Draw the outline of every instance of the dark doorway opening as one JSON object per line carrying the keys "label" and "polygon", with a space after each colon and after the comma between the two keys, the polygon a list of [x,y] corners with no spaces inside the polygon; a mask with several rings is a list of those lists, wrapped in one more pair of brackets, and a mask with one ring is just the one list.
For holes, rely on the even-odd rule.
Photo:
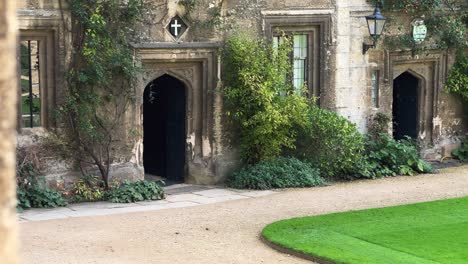
{"label": "dark doorway opening", "polygon": [[407,72],[405,72],[395,79],[393,85],[393,135],[396,140],[402,139],[407,136],[417,140],[418,132],[418,114],[419,102],[418,97],[419,83],[419,79]]}
{"label": "dark doorway opening", "polygon": [[168,75],[164,75],[148,84],[144,91],[143,120],[144,137],[143,142],[144,146],[143,157],[145,173],[165,178],[168,183],[183,182],[185,177],[186,121],[186,91],[185,86],[180,80]]}

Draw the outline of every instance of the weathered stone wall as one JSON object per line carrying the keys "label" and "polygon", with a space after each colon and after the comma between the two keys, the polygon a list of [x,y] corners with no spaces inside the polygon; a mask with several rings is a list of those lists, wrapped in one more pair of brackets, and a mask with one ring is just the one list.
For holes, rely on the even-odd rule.
{"label": "weathered stone wall", "polygon": [[[392,115],[393,79],[406,70],[414,72],[425,86],[421,113],[419,137],[427,150],[428,157],[436,158],[441,156],[443,147],[451,145],[467,132],[463,118],[463,106],[461,101],[442,91],[449,64],[453,64],[453,56],[444,51],[435,50],[416,56],[406,51],[399,52],[385,51],[381,45],[362,54],[362,42],[371,43],[364,16],[371,14],[374,8],[364,0],[294,0],[289,1],[271,0],[200,0],[191,11],[176,0],[148,0],[147,8],[134,40],[135,58],[144,70],[136,94],[136,104],[127,112],[127,121],[122,129],[126,131],[135,130],[139,136],[135,139],[123,140],[132,144],[121,149],[117,163],[113,170],[113,176],[138,179],[143,178],[142,95],[147,84],[162,74],[170,74],[184,81],[193,94],[187,100],[198,107],[191,119],[191,130],[187,131],[187,149],[188,181],[205,184],[222,182],[225,176],[239,165],[237,155],[235,139],[230,136],[232,131],[225,125],[224,113],[221,90],[222,62],[218,55],[223,42],[233,32],[241,30],[256,36],[269,38],[275,28],[300,26],[317,33],[317,49],[313,51],[318,69],[314,85],[322,107],[335,111],[354,122],[362,133],[367,131],[370,117],[380,111]],[[69,19],[67,12],[60,12],[60,3],[65,1],[53,0],[20,0],[20,27],[23,31],[51,29],[54,33],[56,72],[55,90],[53,104],[58,104],[63,98],[63,78],[70,50],[68,31]],[[50,156],[46,160],[45,172],[60,185],[77,173],[71,173],[70,163]],[[373,70],[380,70],[380,106],[375,108],[371,106],[370,75]],[[178,14],[190,28],[176,41],[166,29],[171,19]],[[37,129],[32,131],[24,130],[19,138],[21,146],[42,145],[31,139],[44,132]],[[409,19],[402,17],[397,20],[407,26],[402,29],[410,33]],[[389,23],[387,34],[394,34],[397,25]]]}
{"label": "weathered stone wall", "polygon": [[15,6],[15,1],[5,0],[0,0],[0,60],[2,63],[2,69],[0,72],[0,170],[0,263],[9,264],[19,263],[17,256],[17,231],[15,179],[15,150],[17,93],[16,66],[16,33]]}
{"label": "weathered stone wall", "polygon": [[[54,0],[21,0],[17,2],[18,8],[18,24],[20,40],[41,39],[41,45],[45,46],[45,52],[41,53],[40,59],[44,62],[45,69],[41,69],[44,73],[41,77],[43,82],[47,88],[45,89],[41,88],[41,95],[47,103],[41,105],[47,113],[43,118],[43,127],[27,128],[20,128],[18,138],[18,158],[34,163],[47,177],[49,184],[58,189],[62,189],[71,184],[78,174],[73,171],[73,163],[68,160],[64,160],[61,155],[51,150],[44,142],[44,138],[49,137],[48,130],[60,126],[55,123],[54,114],[54,109],[65,99],[65,77],[72,48],[70,44],[70,18],[69,13],[61,9],[66,10],[66,1]],[[20,124],[20,117],[18,114],[18,123]]]}

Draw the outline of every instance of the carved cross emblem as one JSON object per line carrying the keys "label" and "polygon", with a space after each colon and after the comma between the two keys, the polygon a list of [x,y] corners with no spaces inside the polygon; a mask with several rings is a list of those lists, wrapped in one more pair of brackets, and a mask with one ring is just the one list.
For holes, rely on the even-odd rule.
{"label": "carved cross emblem", "polygon": [[174,35],[175,36],[177,37],[179,34],[179,28],[183,27],[179,24],[178,25],[178,21],[179,20],[175,19],[173,24],[171,24],[171,28],[173,29]]}
{"label": "carved cross emblem", "polygon": [[178,16],[176,16],[172,18],[170,22],[167,26],[166,28],[173,37],[177,40],[182,36],[187,29],[188,27],[186,23]]}

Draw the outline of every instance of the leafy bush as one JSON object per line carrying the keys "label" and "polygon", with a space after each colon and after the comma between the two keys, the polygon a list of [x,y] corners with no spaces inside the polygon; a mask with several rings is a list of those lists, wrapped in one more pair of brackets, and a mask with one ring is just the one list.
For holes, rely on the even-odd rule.
{"label": "leafy bush", "polygon": [[452,151],[452,155],[463,162],[468,162],[468,140],[465,140],[461,145],[460,147]]}
{"label": "leafy bush", "polygon": [[67,203],[60,193],[45,187],[45,182],[44,178],[35,168],[31,163],[26,163],[18,166],[17,169],[17,197],[18,203],[16,208],[20,211],[30,208],[47,208],[65,206],[67,205]]}
{"label": "leafy bush", "polygon": [[240,35],[235,35],[228,40],[224,52],[225,69],[224,73],[225,93],[227,113],[233,122],[239,129],[241,156],[247,163],[253,164],[259,161],[279,156],[284,147],[294,148],[298,128],[304,126],[307,121],[306,115],[308,104],[308,99],[297,92],[289,78],[292,69],[289,58],[291,48],[288,40],[278,48],[274,48],[270,43]]}
{"label": "leafy bush", "polygon": [[85,176],[74,183],[73,192],[73,199],[75,202],[94,201],[98,201],[103,199],[105,193],[104,188],[104,184],[101,179],[97,176]]}
{"label": "leafy bush", "polygon": [[434,171],[431,165],[421,159],[416,146],[410,139],[405,139],[397,141],[385,134],[382,134],[374,140],[368,140],[366,144],[366,158],[363,162],[359,164],[359,172],[362,176],[375,178],[376,177],[403,175],[413,175],[416,173],[431,173]]}
{"label": "leafy bush", "polygon": [[308,112],[309,123],[297,140],[294,155],[300,159],[308,161],[315,167],[320,169],[322,176],[343,178],[353,174],[358,163],[362,160],[364,147],[364,138],[359,132],[353,123],[333,112],[313,106],[312,106]]}
{"label": "leafy bush", "polygon": [[155,182],[146,181],[142,181],[132,182],[125,181],[119,186],[108,191],[106,195],[107,200],[116,203],[130,203],[139,201],[150,200],[157,200],[164,199],[165,195],[163,190],[159,184]]}
{"label": "leafy bush", "polygon": [[464,55],[459,55],[456,62],[453,66],[450,72],[446,82],[445,87],[446,91],[456,94],[462,97],[466,101],[468,101],[468,56]]}
{"label": "leafy bush", "polygon": [[320,177],[319,169],[314,169],[311,165],[294,158],[287,158],[281,157],[279,158],[262,161],[254,165],[249,165],[233,175],[228,179],[227,184],[230,187],[240,189],[259,189],[261,190],[279,188],[310,187],[313,186],[320,186],[326,184],[325,180]]}

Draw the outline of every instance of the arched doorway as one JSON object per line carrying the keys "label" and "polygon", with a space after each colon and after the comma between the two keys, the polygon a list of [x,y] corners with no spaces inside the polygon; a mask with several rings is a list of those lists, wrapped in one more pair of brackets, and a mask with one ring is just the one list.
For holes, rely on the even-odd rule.
{"label": "arched doorway", "polygon": [[393,135],[396,140],[401,139],[407,136],[417,140],[418,132],[418,127],[419,119],[418,115],[419,101],[419,79],[410,73],[409,72],[405,72],[394,80],[393,87]]}
{"label": "arched doorway", "polygon": [[143,154],[143,158],[145,173],[165,178],[169,183],[174,182],[183,182],[185,177],[186,121],[186,92],[185,85],[179,80],[171,76],[166,74],[149,83],[145,89],[144,93],[143,116],[143,128],[144,132],[143,141],[144,149]]}

